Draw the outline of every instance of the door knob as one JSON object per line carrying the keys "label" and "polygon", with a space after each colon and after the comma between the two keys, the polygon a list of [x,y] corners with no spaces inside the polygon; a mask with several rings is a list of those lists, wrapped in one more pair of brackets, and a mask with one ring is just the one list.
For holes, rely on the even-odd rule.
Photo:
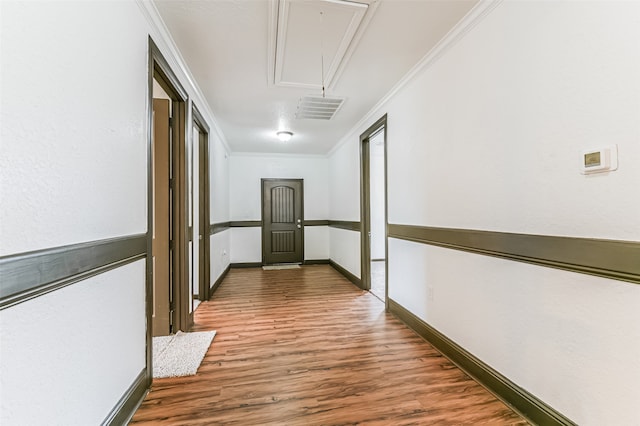
{"label": "door knob", "polygon": [[297,228],[300,229],[301,227],[301,225],[299,224],[297,224]]}

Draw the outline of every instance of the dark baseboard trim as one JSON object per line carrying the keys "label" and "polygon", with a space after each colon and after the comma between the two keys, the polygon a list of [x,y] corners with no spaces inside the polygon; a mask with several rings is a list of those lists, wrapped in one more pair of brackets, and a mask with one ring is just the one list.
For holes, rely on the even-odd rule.
{"label": "dark baseboard trim", "polygon": [[231,265],[228,265],[224,271],[222,273],[216,280],[212,286],[210,287],[209,294],[209,298],[212,298],[211,297],[215,291],[219,288],[222,282],[228,273],[231,268]]}
{"label": "dark baseboard trim", "polygon": [[337,271],[359,288],[362,289],[362,283],[361,279],[356,276],[332,260],[329,260],[329,264]]}
{"label": "dark baseboard trim", "polygon": [[146,369],[141,371],[141,372],[102,423],[103,426],[119,426],[128,424],[145,397],[149,389],[150,384],[147,379]]}
{"label": "dark baseboard trim", "polygon": [[210,235],[213,235],[222,232],[230,228],[230,222],[222,222],[220,223],[215,223],[210,225]]}
{"label": "dark baseboard trim", "polygon": [[329,225],[329,221],[327,220],[304,220],[303,222],[304,226],[327,226]]}
{"label": "dark baseboard trim", "polygon": [[361,228],[361,222],[357,221],[345,221],[329,220],[329,226],[331,227],[348,230],[360,232]]}
{"label": "dark baseboard trim", "polygon": [[246,262],[242,263],[233,263],[229,264],[230,268],[255,268],[262,267],[262,263],[260,262]]}
{"label": "dark baseboard trim", "polygon": [[229,222],[229,226],[233,228],[234,227],[262,227],[262,223],[261,219],[256,221],[233,221]]}
{"label": "dark baseboard trim", "polygon": [[427,227],[389,224],[389,237],[496,257],[597,276],[640,284],[640,242],[616,240],[609,240],[511,233],[463,229]]}
{"label": "dark baseboard trim", "polygon": [[517,385],[483,362],[393,300],[388,299],[390,312],[432,345],[452,362],[534,424],[545,425],[576,425],[572,421]]}
{"label": "dark baseboard trim", "polygon": [[75,283],[146,257],[147,243],[147,234],[138,234],[129,236],[70,245],[0,257],[0,310],[44,294]]}
{"label": "dark baseboard trim", "polygon": [[325,265],[330,264],[330,260],[328,259],[308,259],[310,260],[305,260],[303,263],[303,265]]}

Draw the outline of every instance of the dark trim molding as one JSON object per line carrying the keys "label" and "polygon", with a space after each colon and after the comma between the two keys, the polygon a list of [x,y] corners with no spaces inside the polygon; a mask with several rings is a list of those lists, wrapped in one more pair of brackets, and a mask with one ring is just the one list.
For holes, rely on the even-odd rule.
{"label": "dark trim molding", "polygon": [[534,424],[547,425],[576,425],[572,421],[514,383],[461,347],[444,335],[391,299],[389,299],[390,312],[430,343],[447,358],[484,386]]}
{"label": "dark trim molding", "polygon": [[209,293],[209,299],[213,294],[219,287],[231,268],[231,265],[228,265],[226,268],[210,288]]}
{"label": "dark trim molding", "polygon": [[[219,232],[221,232],[230,227],[261,227],[263,222],[259,220],[257,221],[234,221],[218,223],[211,225],[211,233],[213,234]],[[304,226],[329,226],[331,221],[327,220],[304,220],[303,222]]]}
{"label": "dark trim molding", "polygon": [[147,381],[146,369],[144,368],[102,423],[103,426],[111,425],[115,426],[126,425],[131,419],[147,394],[149,388],[149,384]]}
{"label": "dark trim molding", "polygon": [[246,262],[242,263],[232,263],[230,264],[230,268],[255,268],[262,267],[262,263],[260,262]]}
{"label": "dark trim molding", "polygon": [[218,223],[212,224],[210,226],[210,234],[213,235],[224,231],[228,229],[229,229],[230,225],[231,222],[220,222],[222,223]]}
{"label": "dark trim molding", "polygon": [[0,257],[0,310],[88,278],[146,257],[146,233],[130,236],[108,239],[71,245]]}
{"label": "dark trim molding", "polygon": [[231,228],[232,227],[261,227],[262,225],[262,221],[260,220],[256,220],[254,221],[233,221],[229,222]]}
{"label": "dark trim molding", "polygon": [[330,264],[330,260],[328,259],[311,259],[309,260],[304,260],[303,265],[325,265]]}
{"label": "dark trim molding", "polygon": [[448,228],[440,228],[389,224],[389,237],[498,257],[581,273],[640,284],[640,242],[523,234]]}
{"label": "dark trim molding", "polygon": [[361,279],[357,277],[353,274],[334,261],[333,260],[329,260],[329,264],[337,271],[359,288],[363,289],[362,288],[362,284]]}
{"label": "dark trim molding", "polygon": [[[388,222],[387,190],[388,186],[387,181],[387,114],[385,114],[366,129],[359,137],[360,190],[360,262],[361,288],[365,290],[371,290],[371,188],[371,139],[382,132],[383,138],[383,168],[382,172],[384,184],[384,224],[386,229]],[[384,236],[385,257],[388,257],[388,236]],[[385,269],[385,300],[386,302],[388,292],[387,285],[388,277]],[[388,306],[385,301],[385,310],[388,310]]]}
{"label": "dark trim molding", "polygon": [[192,105],[193,120],[201,129],[201,130],[208,134],[209,132],[210,134],[210,128],[200,111],[198,107],[193,102]]}
{"label": "dark trim molding", "polygon": [[304,226],[327,226],[329,225],[329,221],[327,220],[304,220],[303,222]]}
{"label": "dark trim molding", "polygon": [[357,221],[346,221],[328,220],[329,224],[327,224],[331,227],[348,230],[360,232],[361,230],[361,222]]}
{"label": "dark trim molding", "polygon": [[[263,222],[259,220],[257,221],[233,221],[217,223],[210,226],[211,234],[221,232],[231,227],[261,227]],[[328,220],[304,220],[304,226],[330,226],[330,221]]]}

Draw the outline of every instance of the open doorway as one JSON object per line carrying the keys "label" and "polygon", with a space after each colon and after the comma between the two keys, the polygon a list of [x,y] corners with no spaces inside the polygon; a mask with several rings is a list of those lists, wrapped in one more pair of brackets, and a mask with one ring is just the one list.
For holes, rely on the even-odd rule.
{"label": "open doorway", "polygon": [[155,44],[149,39],[149,128],[148,157],[149,165],[148,220],[147,301],[147,369],[150,378],[152,336],[160,336],[188,330],[193,323],[193,312],[190,304],[189,271],[189,204],[186,117],[187,95]]}
{"label": "open doorway", "polygon": [[361,272],[363,288],[369,291],[387,304],[387,206],[386,183],[386,114],[361,135],[361,224],[362,228],[361,237],[361,243],[362,259]]}
{"label": "open doorway", "polygon": [[194,300],[193,304],[194,312],[200,302],[208,300],[210,296],[210,207],[209,180],[210,173],[209,148],[209,128],[195,104],[192,108],[193,122],[193,174],[194,224],[194,235],[198,235],[194,240],[194,258],[197,265],[194,269],[196,275],[192,284]]}

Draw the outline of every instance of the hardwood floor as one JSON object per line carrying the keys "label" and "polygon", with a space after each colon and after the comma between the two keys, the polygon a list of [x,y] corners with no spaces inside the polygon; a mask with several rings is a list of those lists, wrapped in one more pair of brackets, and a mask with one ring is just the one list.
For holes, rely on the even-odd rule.
{"label": "hardwood floor", "polygon": [[195,331],[217,330],[217,334],[196,376],[154,380],[152,389],[132,420],[132,424],[209,425],[259,425],[267,424],[290,425],[349,424],[405,425],[462,424],[523,425],[525,421],[455,366],[393,316],[384,312],[384,305],[374,296],[355,287],[329,266],[321,265],[292,270],[232,269],[210,301],[201,304],[195,314]]}

